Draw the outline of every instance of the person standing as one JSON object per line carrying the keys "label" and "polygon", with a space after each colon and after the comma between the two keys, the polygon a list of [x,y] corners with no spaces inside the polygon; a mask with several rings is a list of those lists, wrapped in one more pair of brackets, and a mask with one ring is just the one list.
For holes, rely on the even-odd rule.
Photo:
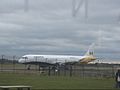
{"label": "person standing", "polygon": [[115,78],[116,82],[116,88],[120,88],[120,69],[118,69],[118,72],[117,70]]}

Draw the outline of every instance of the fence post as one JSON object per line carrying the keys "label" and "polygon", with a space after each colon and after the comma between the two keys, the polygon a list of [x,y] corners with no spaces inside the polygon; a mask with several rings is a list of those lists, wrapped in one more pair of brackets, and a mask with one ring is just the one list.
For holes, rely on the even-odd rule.
{"label": "fence post", "polygon": [[16,59],[15,61],[16,56],[13,56],[13,71],[15,74],[15,65]]}
{"label": "fence post", "polygon": [[2,55],[1,64],[1,73],[3,70],[3,65],[4,55]]}
{"label": "fence post", "polygon": [[72,71],[72,65],[70,65],[70,77],[72,77],[72,73],[73,69]]}
{"label": "fence post", "polygon": [[48,71],[49,69],[48,73],[48,76],[52,75],[51,74],[51,68],[50,65]]}
{"label": "fence post", "polygon": [[83,74],[83,79],[85,74],[84,69],[84,63],[82,66]]}

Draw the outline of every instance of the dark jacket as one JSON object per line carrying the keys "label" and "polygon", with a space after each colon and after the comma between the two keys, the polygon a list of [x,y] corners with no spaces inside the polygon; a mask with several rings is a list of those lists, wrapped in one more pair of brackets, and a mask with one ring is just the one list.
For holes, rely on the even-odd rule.
{"label": "dark jacket", "polygon": [[118,77],[120,77],[120,70],[118,70],[118,72],[116,74],[115,78],[116,82],[119,82],[120,82],[120,81],[118,81]]}

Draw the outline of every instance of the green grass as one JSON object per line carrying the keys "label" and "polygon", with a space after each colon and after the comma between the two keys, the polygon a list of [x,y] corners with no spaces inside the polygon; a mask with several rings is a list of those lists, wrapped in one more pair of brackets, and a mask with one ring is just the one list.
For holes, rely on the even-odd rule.
{"label": "green grass", "polygon": [[47,76],[40,75],[30,74],[21,74],[5,73],[0,73],[0,85],[29,85],[36,89],[113,89],[115,84],[114,79],[110,78],[109,79],[105,78],[87,78],[73,77],[57,76],[49,76],[51,77]]}

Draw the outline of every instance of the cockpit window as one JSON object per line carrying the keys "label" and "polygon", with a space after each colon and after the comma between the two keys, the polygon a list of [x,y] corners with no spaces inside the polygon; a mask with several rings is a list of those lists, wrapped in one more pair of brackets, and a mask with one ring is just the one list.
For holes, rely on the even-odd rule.
{"label": "cockpit window", "polygon": [[22,59],[28,59],[28,57],[22,57]]}

